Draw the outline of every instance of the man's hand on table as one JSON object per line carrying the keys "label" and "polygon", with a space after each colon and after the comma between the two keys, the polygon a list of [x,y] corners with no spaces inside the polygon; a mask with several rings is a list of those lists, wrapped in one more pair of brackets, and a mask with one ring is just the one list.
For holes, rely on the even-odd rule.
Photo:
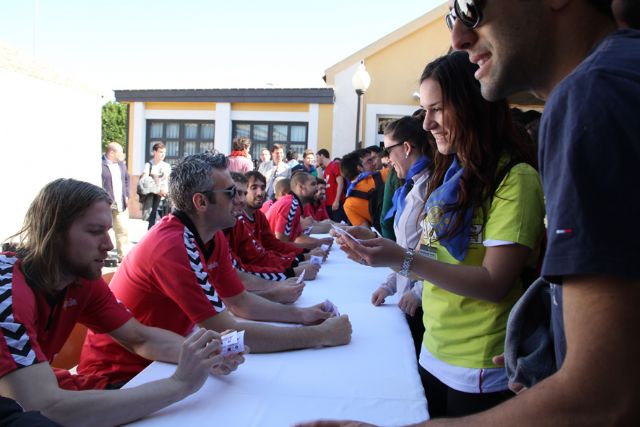
{"label": "man's hand on table", "polygon": [[308,254],[305,254],[305,259],[307,259],[307,260],[311,258],[311,256],[319,256],[323,258],[323,262],[327,258],[329,251],[323,251],[321,247],[320,247],[312,249]]}
{"label": "man's hand on table", "polygon": [[277,302],[284,304],[291,304],[298,300],[302,294],[305,285],[304,281],[298,284],[298,277],[293,277],[281,282],[275,282],[271,294],[271,300]]}
{"label": "man's hand on table", "polygon": [[326,320],[321,324],[316,327],[320,328],[324,333],[324,339],[321,343],[325,346],[338,346],[347,344],[351,341],[352,327],[347,315],[342,315],[338,317],[332,317]]}
{"label": "man's hand on table", "polygon": [[293,268],[293,270],[296,276],[300,276],[300,275],[304,269],[305,274],[304,276],[304,280],[310,281],[315,279],[319,270],[320,270],[320,266],[318,265],[309,264],[305,263]]}
{"label": "man's hand on table", "polygon": [[[221,341],[218,333],[204,329],[200,329],[186,339],[182,345],[177,368],[171,378],[180,385],[186,396],[193,393],[201,388],[209,374],[213,371],[214,366],[220,366],[225,365],[224,357],[220,355],[221,349]],[[239,363],[236,363],[233,369],[235,369]],[[231,369],[230,365],[225,369]]]}

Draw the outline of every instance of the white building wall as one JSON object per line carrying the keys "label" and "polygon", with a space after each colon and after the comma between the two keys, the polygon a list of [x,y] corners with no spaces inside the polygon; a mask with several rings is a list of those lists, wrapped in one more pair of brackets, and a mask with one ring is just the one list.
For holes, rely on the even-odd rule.
{"label": "white building wall", "polygon": [[133,140],[128,143],[134,147],[131,171],[133,175],[141,175],[143,171],[146,157],[146,128],[145,105],[143,102],[135,102],[128,107],[133,110],[133,122],[129,125],[133,127],[132,138]]}
{"label": "white building wall", "polygon": [[58,178],[73,178],[101,185],[101,108],[104,102],[100,95],[81,89],[50,82],[6,69],[0,69],[0,145],[2,152],[0,159],[0,180],[3,184],[2,197],[4,205],[0,212],[0,241],[17,231],[21,225],[26,211],[38,191],[47,183]]}
{"label": "white building wall", "polygon": [[307,148],[312,150],[315,152],[317,151],[318,143],[319,121],[319,104],[310,104],[309,111],[308,136]]}
{"label": "white building wall", "polygon": [[[352,66],[336,74],[334,87],[335,101],[333,113],[332,147],[330,153],[332,158],[341,157],[355,149],[356,125],[357,97],[351,81],[353,75],[356,71],[359,62],[355,62]],[[366,93],[363,98],[363,102],[366,102]]]}
{"label": "white building wall", "polygon": [[231,103],[216,103],[215,120],[215,137],[214,148],[218,151],[228,154],[231,152],[232,134],[231,109]]}

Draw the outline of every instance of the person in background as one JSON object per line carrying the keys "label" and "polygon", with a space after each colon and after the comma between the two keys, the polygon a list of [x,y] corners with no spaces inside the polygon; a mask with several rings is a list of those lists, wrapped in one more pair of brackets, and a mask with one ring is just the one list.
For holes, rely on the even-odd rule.
{"label": "person in background", "polygon": [[327,184],[326,187],[327,197],[325,202],[329,216],[333,222],[337,222],[346,221],[346,217],[343,210],[342,205],[344,201],[344,194],[346,189],[345,180],[340,171],[340,162],[338,159],[331,161],[329,150],[321,149],[316,154],[316,161],[317,165],[322,167],[324,171],[322,176]]}
{"label": "person in background", "polygon": [[287,165],[291,170],[300,164],[298,160],[298,152],[294,150],[288,150],[286,153],[286,161]]}
{"label": "person in background", "polygon": [[377,145],[372,145],[365,148],[371,157],[374,166],[373,166],[375,171],[379,171],[383,169],[382,158],[383,151],[381,147]]}
{"label": "person in background", "polygon": [[260,210],[265,214],[269,211],[274,204],[281,198],[291,193],[290,178],[284,178],[275,183],[275,191],[273,197],[265,201]]}
{"label": "person in background", "polygon": [[[397,244],[406,249],[412,249],[418,246],[422,230],[420,226],[424,218],[423,208],[427,191],[428,178],[433,167],[433,149],[429,139],[429,134],[422,128],[423,116],[406,116],[388,124],[384,131],[384,146],[394,170],[403,184],[396,189],[392,198],[392,206],[385,219],[392,222]],[[385,298],[397,292],[400,296],[398,307],[404,312],[412,334],[416,350],[416,357],[419,357],[424,333],[422,302],[422,281],[412,280],[393,271],[373,294],[371,300],[374,305],[378,306],[384,303]]]}
{"label": "person in background", "polygon": [[282,146],[275,144],[272,147],[271,152],[272,160],[261,165],[258,171],[267,178],[267,194],[269,198],[273,197],[275,189],[275,184],[280,180],[284,178],[291,178],[291,171],[288,165],[284,161],[284,152]]}
{"label": "person in background", "polygon": [[292,167],[292,174],[298,171],[303,171],[309,173],[317,178],[318,176],[318,172],[313,164],[315,161],[315,156],[312,150],[306,150],[303,154],[303,162],[296,166]]}
{"label": "person in background", "polygon": [[106,151],[102,159],[102,187],[109,195],[113,202],[111,206],[112,220],[112,224],[115,236],[118,262],[121,262],[125,254],[125,249],[128,242],[128,237],[127,222],[129,217],[127,209],[130,192],[130,178],[124,159],[123,147],[118,142],[112,142],[107,145]]}
{"label": "person in background", "polygon": [[[375,161],[369,152],[363,149],[355,151],[344,156],[340,165],[341,173],[349,183],[343,208],[351,225],[357,226],[374,227],[379,231],[384,194],[385,182],[389,172],[388,168],[381,171],[375,171]],[[363,166],[368,164],[368,170]]]}
{"label": "person in background", "polygon": [[313,201],[317,188],[316,178],[305,172],[299,172],[293,175],[290,183],[291,193],[281,198],[267,211],[266,216],[272,231],[278,239],[284,242],[292,242],[301,247],[307,249],[313,249],[321,247],[324,244],[333,244],[333,238],[317,239],[304,234],[301,225],[302,213],[304,204]]}
{"label": "person in background", "polygon": [[[85,425],[106,426],[126,424],[178,401],[199,390],[210,374],[228,374],[244,361],[242,356],[222,357],[219,335],[213,332],[200,330],[187,339],[171,332],[139,323],[113,295],[101,276],[105,258],[113,246],[108,232],[111,227],[111,198],[103,189],[92,184],[71,179],[58,179],[48,184],[38,193],[28,210],[22,228],[14,237],[20,237],[16,252],[0,252],[0,262],[3,308],[0,332],[0,395],[16,400],[27,411],[38,411],[55,422],[67,426]],[[105,377],[86,375],[72,375],[68,370],[54,369],[49,365],[66,341],[77,321],[93,330],[107,334],[117,341],[120,348],[127,348],[145,359],[178,363],[175,373],[170,377],[124,390],[102,390],[109,384]],[[2,418],[2,425],[13,425],[22,415],[14,406],[10,420]],[[31,417],[22,421],[24,425],[37,425]]]}
{"label": "person in background", "polygon": [[265,148],[261,150],[259,160],[258,168],[262,166],[264,164],[271,161],[271,154],[269,150],[270,149]]}
{"label": "person in background", "polygon": [[253,163],[249,157],[249,153],[252,142],[248,137],[238,137],[233,140],[232,145],[233,152],[228,156],[229,162],[229,172],[245,173],[253,170]]}
{"label": "person in background", "polygon": [[143,217],[148,217],[148,229],[151,229],[160,215],[159,209],[161,202],[165,202],[168,195],[168,188],[169,176],[171,172],[171,168],[170,164],[164,161],[166,154],[166,146],[162,143],[155,143],[152,148],[153,156],[150,162],[146,163],[141,177],[146,176],[150,176],[155,180],[157,187],[157,192],[147,195],[144,200],[143,211]]}
{"label": "person in background", "polygon": [[[397,188],[403,185],[402,181],[398,178],[396,170],[393,167],[391,161],[389,161],[390,166],[385,183],[383,201],[381,213],[380,224],[381,229],[380,231],[382,236],[391,240],[396,241],[396,238],[394,230],[394,218],[392,217],[386,219],[387,214],[393,205],[393,197]],[[385,149],[384,153],[387,153]]]}

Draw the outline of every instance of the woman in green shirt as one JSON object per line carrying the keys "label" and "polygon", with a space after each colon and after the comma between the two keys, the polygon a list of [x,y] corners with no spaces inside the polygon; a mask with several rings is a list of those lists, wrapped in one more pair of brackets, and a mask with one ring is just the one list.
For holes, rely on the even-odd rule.
{"label": "woman in green shirt", "polygon": [[464,415],[488,409],[510,396],[505,370],[492,364],[492,356],[503,353],[507,318],[511,308],[524,290],[520,277],[527,264],[534,267],[543,230],[544,204],[539,176],[534,168],[532,145],[519,137],[513,125],[506,100],[491,102],[484,100],[473,74],[479,67],[470,63],[466,53],[454,52],[427,65],[420,79],[420,102],[426,113],[424,126],[434,137],[437,149],[427,192],[421,241],[416,251],[403,249],[387,239],[372,239],[359,243],[343,238],[339,240],[351,258],[373,265],[386,265],[403,274],[424,280],[422,300],[425,330],[419,363],[431,417]]}

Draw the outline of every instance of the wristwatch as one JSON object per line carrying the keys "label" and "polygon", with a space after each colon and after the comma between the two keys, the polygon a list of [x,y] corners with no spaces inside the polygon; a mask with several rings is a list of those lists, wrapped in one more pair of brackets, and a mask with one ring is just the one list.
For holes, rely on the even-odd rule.
{"label": "wristwatch", "polygon": [[398,273],[404,277],[408,277],[413,261],[415,253],[415,249],[408,248],[405,254],[400,271]]}

